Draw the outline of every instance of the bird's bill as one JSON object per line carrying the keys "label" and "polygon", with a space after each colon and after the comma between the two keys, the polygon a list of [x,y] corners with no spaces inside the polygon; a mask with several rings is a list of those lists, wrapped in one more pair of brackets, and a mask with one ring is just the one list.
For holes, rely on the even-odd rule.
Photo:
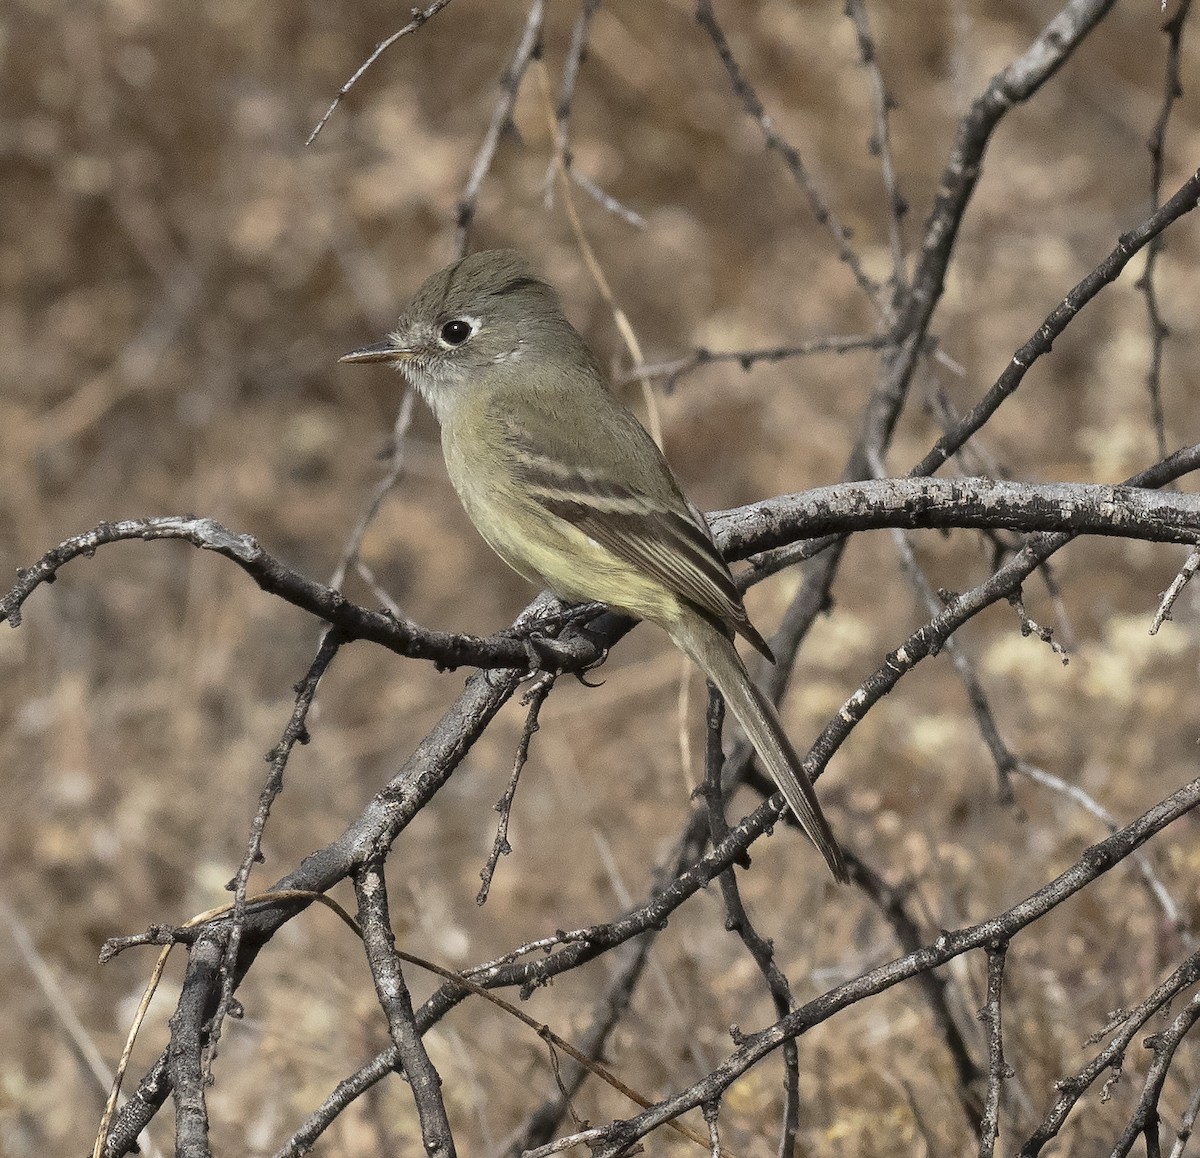
{"label": "bird's bill", "polygon": [[339,362],[360,363],[399,362],[409,360],[415,356],[415,351],[395,346],[388,340],[354,350],[340,357]]}

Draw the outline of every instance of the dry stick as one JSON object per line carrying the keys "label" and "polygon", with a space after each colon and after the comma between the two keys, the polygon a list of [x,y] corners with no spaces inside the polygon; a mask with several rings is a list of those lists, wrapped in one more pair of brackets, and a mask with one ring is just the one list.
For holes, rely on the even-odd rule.
{"label": "dry stick", "polygon": [[1058,1098],[1046,1116],[1019,1151],[1019,1158],[1036,1158],[1047,1144],[1056,1137],[1073,1109],[1083,1095],[1107,1069],[1114,1067],[1120,1068],[1129,1045],[1138,1032],[1179,994],[1200,979],[1200,952],[1192,954],[1123,1019],[1123,1027],[1106,1046],[1079,1071],[1054,1083]]}
{"label": "dry stick", "polygon": [[[919,974],[915,979],[929,1004],[935,1023],[945,1042],[956,1076],[956,1096],[973,1133],[977,1131],[983,1115],[983,1106],[976,1090],[984,1072],[973,1056],[969,1045],[951,1009],[947,994],[952,985],[951,980],[932,970]],[[904,901],[916,890],[912,881],[892,885],[859,859],[851,860],[853,879],[876,906],[891,929],[901,950],[910,954],[920,949],[923,942],[919,923],[908,910]]]}
{"label": "dry stick", "polygon": [[311,145],[339,104],[361,77],[390,46],[403,37],[414,32],[435,15],[449,4],[451,0],[436,0],[423,10],[413,9],[410,22],[392,35],[379,42],[369,56],[343,85],[306,140],[306,145]]}
{"label": "dry stick", "polygon": [[[813,743],[802,761],[802,771],[814,781],[870,708],[895,687],[899,680],[922,660],[937,653],[954,632],[986,607],[1016,590],[1040,563],[1072,540],[1076,535],[1069,531],[1031,536],[1021,551],[983,583],[951,600],[943,611],[889,654],[882,665],[860,685]],[[1166,460],[1132,477],[1125,486],[1157,486],[1200,467],[1200,445],[1178,452]]]}
{"label": "dry stick", "polygon": [[1163,623],[1171,618],[1172,609],[1180,593],[1200,568],[1200,549],[1195,549],[1189,555],[1184,565],[1164,594],[1149,630],[1150,635],[1156,635]]}
{"label": "dry stick", "polygon": [[431,1158],[454,1158],[456,1150],[441,1090],[441,1078],[429,1057],[415,1023],[412,1003],[400,964],[390,920],[386,885],[380,861],[364,866],[353,875],[362,938],[378,999],[386,1017],[389,1035],[396,1050],[399,1063],[412,1091],[417,1110],[425,1153]]}
{"label": "dry stick", "polygon": [[236,979],[236,964],[244,927],[248,879],[254,866],[262,862],[262,841],[273,803],[283,788],[284,772],[294,747],[308,742],[307,718],[320,682],[343,642],[336,629],[330,628],[325,631],[313,661],[302,680],[295,686],[296,700],[292,713],[278,743],[266,756],[270,769],[261,792],[245,853],[231,886],[234,893],[234,904],[221,968],[222,982],[221,996],[209,1028],[205,1057],[205,1081],[211,1083],[213,1063],[217,1057],[219,1040],[224,1020],[231,1006]]}
{"label": "dry stick", "polygon": [[835,336],[831,335],[813,338],[800,343],[765,348],[728,351],[713,351],[700,346],[686,356],[666,362],[635,365],[617,380],[622,383],[643,377],[650,378],[661,377],[665,379],[663,389],[670,394],[682,378],[699,368],[710,364],[735,363],[748,372],[754,365],[764,362],[770,364],[793,358],[823,353],[844,353],[863,350],[879,350],[890,344],[891,339],[884,335],[857,335]]}
{"label": "dry stick", "polygon": [[1200,170],[1196,170],[1169,200],[1137,226],[1120,237],[1115,247],[1103,261],[1075,286],[1056,309],[1050,313],[1040,327],[1014,355],[1005,370],[957,428],[941,437],[929,453],[910,473],[914,476],[932,474],[976,431],[987,421],[1005,399],[1015,391],[1034,362],[1049,352],[1054,341],[1087,303],[1106,285],[1115,281],[1133,256],[1176,220],[1195,209],[1200,198]]}
{"label": "dry stick", "polygon": [[1184,1151],[1191,1138],[1197,1116],[1200,1115],[1200,1087],[1196,1087],[1182,1116],[1175,1143],[1170,1154],[1170,1158],[1183,1158]]}
{"label": "dry stick", "polygon": [[[1035,484],[958,477],[884,479],[835,485],[766,499],[729,511],[710,512],[707,518],[727,559],[738,560],[811,535],[823,543],[832,531],[839,534],[870,530],[1004,529],[1030,533],[1068,530],[1073,533],[1171,543],[1194,543],[1200,528],[1200,495],[1192,492],[1177,494],[1137,480],[1118,484]],[[1132,479],[1142,480],[1191,471],[1197,446],[1185,448]]]}
{"label": "dry stick", "polygon": [[175,1108],[176,1158],[208,1158],[211,1152],[208,1141],[208,1115],[205,1094],[206,1086],[202,1055],[206,1037],[205,1028],[220,990],[220,975],[225,939],[220,930],[205,928],[191,947],[181,993],[175,1011],[169,1020],[170,1044],[166,1052]]}
{"label": "dry stick", "polygon": [[[632,950],[612,978],[595,1007],[591,1023],[580,1039],[580,1053],[594,1062],[602,1055],[611,1035],[628,1009],[635,989],[643,976],[656,933],[650,930],[624,948]],[[547,1100],[530,1115],[505,1152],[505,1158],[519,1158],[525,1151],[548,1142],[590,1070],[587,1066],[573,1060],[570,1068],[561,1076],[562,1088],[558,1096]]]}
{"label": "dry stick", "polygon": [[859,257],[850,243],[850,235],[815,184],[799,151],[782,136],[754,88],[746,78],[733,55],[729,42],[716,19],[711,0],[696,0],[695,18],[710,39],[746,112],[760,127],[768,149],[778,153],[792,177],[803,191],[818,222],[827,228],[832,236],[840,258],[850,269],[857,284],[882,318],[888,318],[888,304],[883,298],[879,285],[866,274]]}
{"label": "dry stick", "polygon": [[466,253],[478,195],[494,160],[501,136],[511,124],[513,112],[524,76],[531,62],[541,56],[546,0],[531,0],[520,41],[511,61],[501,79],[501,92],[483,141],[477,153],[456,210],[456,253],[460,257]]}
{"label": "dry stick", "polygon": [[1167,1029],[1147,1037],[1143,1044],[1153,1051],[1153,1057],[1144,1081],[1142,1095],[1125,1129],[1113,1149],[1111,1158],[1126,1158],[1139,1136],[1144,1135],[1148,1155],[1160,1155],[1158,1102],[1174,1055],[1184,1037],[1200,1018],[1200,994],[1195,994]]}
{"label": "dry stick", "polygon": [[[786,1015],[792,1007],[792,994],[789,981],[776,960],[771,942],[762,936],[752,924],[741,897],[734,870],[730,868],[721,874],[718,879],[726,914],[725,929],[737,934],[762,976],[778,1017]],[[724,812],[722,773],[725,761],[721,739],[725,710],[724,700],[710,684],[706,717],[706,776],[701,790],[707,810],[712,844],[717,844],[728,836],[729,828]],[[789,1158],[794,1153],[799,1126],[799,1072],[798,1049],[793,1040],[783,1046],[784,1084],[785,1095],[782,1129],[777,1152],[782,1158]],[[716,1122],[720,1099],[716,1097],[703,1108],[715,1138]]]}
{"label": "dry stick", "polygon": [[[570,146],[570,121],[579,74],[586,51],[592,20],[602,0],[583,0],[575,22],[563,68],[563,73],[554,115],[554,136],[565,167],[572,181],[606,210],[639,230],[645,227],[645,220],[602,189],[598,184],[574,167]],[[544,179],[547,209],[552,205],[556,163],[552,159]]]}
{"label": "dry stick", "polygon": [[988,1077],[984,1113],[980,1128],[979,1158],[993,1158],[999,1127],[1000,1100],[1003,1083],[1012,1073],[1004,1058],[1002,1029],[1002,986],[1008,942],[1002,940],[987,946],[987,991],[986,1004],[979,1012],[979,1018],[985,1025],[988,1047]]}
{"label": "dry stick", "polygon": [[[611,312],[617,329],[636,366],[644,361],[639,340],[627,316],[617,303],[607,279],[583,228],[573,197],[564,153],[557,140],[554,114],[545,67],[542,63],[537,70],[540,92],[545,116],[555,145],[553,162],[558,172],[564,205],[578,248],[603,299]],[[643,399],[647,411],[648,429],[656,444],[661,448],[663,442],[661,420],[651,384],[646,376],[640,376]]]}
{"label": "dry stick", "polygon": [[886,89],[864,0],[846,0],[845,13],[854,25],[861,61],[870,74],[872,102],[876,128],[870,143],[871,152],[878,156],[887,204],[887,224],[893,271],[892,275],[893,299],[899,302],[907,288],[902,221],[908,210],[907,202],[900,193],[891,146],[889,113],[895,102]]}
{"label": "dry stick", "polygon": [[604,655],[590,636],[573,628],[571,619],[556,602],[545,606],[545,613],[523,615],[522,626],[486,639],[430,630],[354,604],[341,593],[309,579],[264,551],[253,536],[233,532],[211,519],[169,516],[103,523],[54,547],[28,568],[19,570],[16,583],[0,601],[0,619],[18,627],[22,604],[37,587],[53,581],[60,569],[75,558],[88,557],[105,544],[122,541],[173,539],[221,555],[241,567],[260,588],[337,627],[346,640],[368,639],[406,657],[431,659],[444,670],[466,665],[478,668],[529,668],[529,652],[523,640],[532,630],[542,634],[566,627],[565,633],[555,640],[556,670],[581,670],[594,666]]}
{"label": "dry stick", "polygon": [[555,677],[552,673],[544,673],[537,682],[522,698],[522,703],[528,707],[527,717],[517,748],[513,768],[507,788],[495,807],[500,816],[492,849],[480,875],[482,883],[476,897],[476,903],[481,906],[486,903],[494,874],[500,856],[509,854],[512,850],[507,838],[511,809],[521,773],[526,764],[533,735],[539,730],[539,713],[554,685]]}
{"label": "dry stick", "polygon": [[[1169,927],[1190,953],[1198,947],[1197,938],[1191,931],[1178,905],[1156,872],[1146,854],[1140,850],[1131,856],[1154,902],[1160,908]],[[1018,760],[1013,770],[1028,779],[1065,797],[1103,823],[1109,832],[1115,832],[1120,824],[1113,815],[1080,787],[1024,760]]]}
{"label": "dry stick", "polygon": [[870,970],[799,1007],[764,1030],[744,1038],[733,1053],[709,1075],[630,1120],[613,1122],[608,1127],[557,1140],[554,1152],[547,1146],[531,1152],[525,1158],[541,1158],[583,1140],[591,1144],[595,1158],[616,1158],[652,1130],[688,1110],[711,1101],[786,1040],[797,1037],[856,1002],[882,992],[929,969],[938,968],[960,955],[1012,937],[1121,862],[1131,851],[1200,804],[1200,778],[1175,791],[1108,839],[1087,849],[1075,864],[1022,902],[994,918],[951,932],[943,932],[935,942],[914,953]]}
{"label": "dry stick", "polygon": [[[881,452],[888,443],[901,410],[935,310],[943,292],[946,274],[962,220],[980,175],[984,153],[997,124],[1016,105],[1029,100],[1066,60],[1112,7],[1115,0],[1069,0],[1021,56],[995,75],[959,123],[951,153],[938,185],[938,193],[924,230],[912,282],[892,331],[896,338],[896,354],[885,363],[885,379],[868,402],[863,445]],[[932,473],[936,466],[920,472]]]}
{"label": "dry stick", "polygon": [[[1175,102],[1183,95],[1180,67],[1183,28],[1191,6],[1191,0],[1181,0],[1176,12],[1162,27],[1168,41],[1162,106],[1147,145],[1151,160],[1150,188],[1153,206],[1160,205],[1167,129]],[[1152,422],[1157,436],[1160,456],[1165,455],[1166,440],[1165,423],[1161,391],[1161,374],[1164,349],[1169,330],[1161,315],[1155,278],[1158,257],[1163,244],[1161,237],[1156,237],[1147,248],[1147,259],[1143,274],[1136,284],[1145,296],[1148,326],[1152,348],[1146,383],[1151,409]]]}
{"label": "dry stick", "polygon": [[387,469],[374,486],[344,547],[328,584],[334,590],[342,590],[348,569],[358,564],[363,540],[367,531],[377,515],[384,498],[402,477],[406,463],[407,437],[413,415],[415,391],[408,387],[404,392],[392,430]]}
{"label": "dry stick", "polygon": [[[917,477],[842,484],[774,498],[707,515],[727,559],[736,560],[770,551],[767,560],[780,559],[779,545],[806,539],[800,558],[813,557],[846,532],[896,527],[1042,530],[1069,525],[1074,533],[1139,538],[1149,541],[1193,543],[1200,529],[1200,498],[1193,494],[1154,494],[1134,488],[1139,484],[1022,484],[985,479]],[[533,631],[542,636],[560,632],[551,649],[558,673],[592,668],[604,655],[593,637],[594,618],[581,630],[579,608],[565,609],[553,599],[533,606],[513,627],[487,638],[431,630],[352,603],[345,595],[312,580],[271,556],[252,536],[233,532],[210,519],[174,515],[100,524],[55,546],[29,567],[18,570],[16,582],[0,600],[0,620],[17,627],[24,602],[69,563],[113,542],[175,540],[224,556],[245,571],[261,589],[337,627],[346,641],[366,639],[408,658],[433,660],[440,668],[529,669],[529,650],[523,642]],[[742,586],[759,581],[760,568]]]}
{"label": "dry stick", "polygon": [[[112,1081],[98,1128],[93,1150],[93,1158],[99,1158],[105,1151],[109,1136],[109,1128],[120,1097],[121,1086],[127,1070],[133,1047],[165,968],[171,945],[167,944],[159,954],[136,1011]],[[102,951],[101,962],[106,959]]]}

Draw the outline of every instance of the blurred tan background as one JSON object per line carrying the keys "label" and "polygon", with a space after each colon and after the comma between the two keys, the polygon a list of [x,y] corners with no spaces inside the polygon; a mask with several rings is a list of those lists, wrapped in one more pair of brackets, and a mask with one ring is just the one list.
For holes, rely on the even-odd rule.
{"label": "blurred tan background", "polygon": [[[387,372],[336,365],[338,354],[378,337],[423,276],[452,258],[454,210],[526,14],[515,0],[459,0],[374,65],[309,149],[302,142],[344,79],[405,14],[385,4],[11,0],[0,13],[0,562],[4,575],[103,518],[193,512],[218,519],[317,579],[327,579],[381,466],[403,382]],[[62,1028],[66,1004],[111,1066],[151,963],[143,953],[96,965],[102,940],[217,905],[240,857],[265,768],[317,639],[317,625],[259,592],[227,562],[164,543],[110,546],[33,595],[20,630],[0,629],[0,894],[64,993],[52,1001],[0,922],[0,1153],[82,1153],[89,1147],[103,1097]],[[872,315],[777,157],[768,154],[684,0],[601,7],[571,126],[576,166],[646,220],[638,231],[575,191],[587,233],[652,362],[705,346],[733,349],[872,330]],[[564,681],[545,709],[489,904],[473,902],[523,715],[513,705],[405,837],[389,865],[402,944],[458,968],[529,938],[607,918],[640,894],[682,820],[691,783],[677,736],[680,660],[656,632],[637,630],[612,657],[595,692]],[[926,368],[888,464],[903,473],[937,435],[920,397],[939,385],[965,410],[1060,299],[1150,208],[1146,139],[1160,106],[1165,51],[1157,2],[1122,4],[1033,102],[1009,115],[990,149],[934,328],[953,363]],[[1079,544],[1057,563],[1068,622],[1032,584],[1029,611],[1072,645],[1066,668],[1001,608],[964,631],[1011,747],[1128,818],[1195,773],[1197,605],[1188,597],[1156,640],[1144,630],[1182,556],[1158,545]],[[820,786],[835,828],[890,879],[916,878],[915,909],[931,931],[987,916],[1043,884],[1103,831],[1065,801],[1018,782],[1018,810],[998,804],[994,772],[946,658],[925,664],[861,726]],[[269,1155],[342,1076],[387,1044],[360,948],[329,914],[314,910],[274,940],[243,989],[247,1020],[228,1026],[210,1104],[218,1153]],[[852,444],[877,360],[860,354],[697,372],[660,400],[668,454],[697,503],[709,509],[837,480]],[[1180,950],[1126,866],[1016,942],[1010,960],[1008,1132],[1035,1123],[1110,1011],[1145,994]],[[741,66],[845,223],[870,272],[886,278],[889,260],[867,78],[839,3],[718,2]],[[1116,481],[1157,457],[1144,385],[1149,349],[1137,263],[1078,320],[988,429],[983,445],[1015,478]],[[805,1154],[953,1153],[970,1144],[946,1053],[911,988],[866,1003],[802,1041]],[[263,885],[342,830],[453,699],[464,677],[357,644],[337,658],[267,834]],[[1026,48],[1054,5],[920,2],[871,10],[894,113],[893,143],[916,242],[959,117],[993,72]],[[673,920],[609,1059],[652,1097],[689,1083],[729,1052],[728,1024],[756,1027],[773,1018],[752,965],[722,924],[715,890]],[[363,557],[406,614],[429,627],[486,632],[506,624],[533,593],[477,540],[445,481],[432,420],[418,412],[406,471],[366,538]],[[802,999],[899,951],[865,900],[827,888],[817,858],[794,833],[778,832],[758,853],[742,888]],[[552,279],[604,362],[629,364],[560,208],[543,196],[551,148],[531,73],[480,200],[472,246],[520,245]],[[850,546],[832,609],[803,649],[785,717],[801,749],[880,659],[923,619],[884,535]],[[464,1154],[494,1154],[553,1083],[540,1042],[507,1018],[470,1002],[430,1036]],[[1169,448],[1197,440],[1200,327],[1194,296],[1200,232],[1190,216],[1169,231],[1159,284],[1171,330],[1163,377]],[[359,1101],[322,1143],[323,1154],[402,1153],[419,1144],[409,1091],[396,1079]],[[739,1154],[769,1154],[782,1094],[775,1060],[732,1089],[721,1121]],[[1168,145],[1167,195],[1200,160],[1199,34],[1191,27]],[[608,974],[603,961],[534,996],[531,1014],[577,1036]],[[958,590],[987,575],[988,552],[966,535],[920,540],[934,583]],[[1197,907],[1195,823],[1184,821],[1149,850],[1189,918]],[[1131,1081],[1076,1128],[1073,1153],[1090,1153],[1134,1095]],[[947,970],[967,1033],[983,996],[981,960]],[[556,88],[576,5],[550,3],[545,62]],[[784,575],[752,592],[751,613],[769,635],[796,585]],[[170,971],[133,1066],[160,1050],[178,973]],[[631,1107],[588,1086],[578,1112],[602,1122]],[[687,732],[699,752],[703,689],[692,681]],[[1163,1111],[1180,1110],[1190,1091],[1169,1085]],[[166,1114],[153,1137],[170,1151]],[[652,1153],[684,1145],[655,1135]]]}

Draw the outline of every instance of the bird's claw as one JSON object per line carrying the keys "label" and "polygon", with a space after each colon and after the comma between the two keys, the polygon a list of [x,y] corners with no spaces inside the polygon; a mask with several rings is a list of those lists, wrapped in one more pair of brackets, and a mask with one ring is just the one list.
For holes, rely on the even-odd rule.
{"label": "bird's claw", "polygon": [[587,673],[602,665],[608,658],[608,648],[601,648],[599,657],[582,669],[575,668],[577,657],[575,650],[553,638],[531,632],[524,640],[530,674],[546,673],[559,674],[568,670],[585,686],[592,688],[601,686],[604,681],[592,682],[585,678]]}

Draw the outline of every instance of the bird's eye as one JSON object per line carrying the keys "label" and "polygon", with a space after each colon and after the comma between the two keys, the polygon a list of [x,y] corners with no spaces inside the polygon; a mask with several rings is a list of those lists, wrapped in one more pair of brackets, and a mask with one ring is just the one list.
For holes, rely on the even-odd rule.
{"label": "bird's eye", "polygon": [[440,339],[449,346],[458,346],[464,343],[472,334],[473,328],[470,322],[461,318],[447,321],[440,329]]}

